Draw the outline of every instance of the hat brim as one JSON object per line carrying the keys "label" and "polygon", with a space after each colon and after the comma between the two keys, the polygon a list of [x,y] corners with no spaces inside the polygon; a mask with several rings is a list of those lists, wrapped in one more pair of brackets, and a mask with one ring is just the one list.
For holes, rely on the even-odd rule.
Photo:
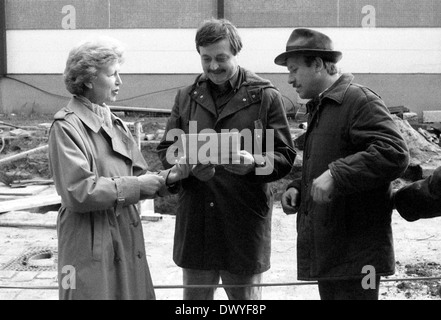
{"label": "hat brim", "polygon": [[288,57],[296,55],[306,55],[317,56],[323,58],[328,61],[335,63],[336,63],[341,60],[343,54],[339,51],[316,50],[312,49],[296,49],[298,50],[293,50],[285,52],[276,57],[274,61],[276,65],[286,66]]}

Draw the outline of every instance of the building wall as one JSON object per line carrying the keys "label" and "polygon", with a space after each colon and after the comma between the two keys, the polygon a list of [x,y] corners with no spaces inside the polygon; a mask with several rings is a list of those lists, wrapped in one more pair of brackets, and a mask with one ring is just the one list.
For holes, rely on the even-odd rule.
{"label": "building wall", "polygon": [[[388,106],[405,106],[421,116],[422,110],[441,110],[441,76],[437,74],[361,74],[355,73],[355,82],[366,85],[379,94],[385,101]],[[37,113],[52,114],[60,108],[65,106],[69,98],[69,94],[64,88],[61,75],[27,75],[15,75],[0,80],[1,104],[4,108],[0,110],[0,113],[20,113],[29,114],[33,112]],[[172,75],[168,74],[153,74],[149,75],[137,74],[123,74],[123,85],[118,100],[114,105],[124,106],[172,109],[177,88],[190,84],[196,76],[191,74]],[[297,96],[295,92],[287,83],[287,75],[278,73],[259,74],[271,80],[280,90],[284,96],[285,104],[288,111],[296,110],[302,102]]]}
{"label": "building wall", "polygon": [[[6,0],[6,13],[7,76],[0,78],[0,112],[35,112],[52,113],[65,104],[69,96],[62,83],[62,74],[68,52],[75,44],[88,38],[104,35],[115,37],[125,44],[127,53],[126,62],[122,67],[123,85],[117,105],[171,109],[177,88],[190,84],[201,69],[194,43],[196,28],[203,20],[217,15],[218,0],[129,0]],[[288,38],[294,27],[310,27],[328,34],[334,41],[335,48],[343,52],[343,59],[338,65],[342,72],[352,72],[358,83],[367,85],[380,94],[389,106],[403,105],[420,114],[424,110],[440,110],[441,54],[441,1],[433,0],[255,0],[224,0],[224,16],[237,25],[245,46],[239,57],[240,64],[272,80],[285,97],[287,108],[304,103],[286,83],[287,77],[285,68],[275,65],[274,58],[284,50]]]}

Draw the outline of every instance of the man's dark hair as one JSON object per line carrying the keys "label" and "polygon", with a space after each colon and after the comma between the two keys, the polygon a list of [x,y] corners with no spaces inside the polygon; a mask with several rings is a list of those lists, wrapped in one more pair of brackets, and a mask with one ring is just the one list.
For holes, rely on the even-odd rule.
{"label": "man's dark hair", "polygon": [[204,47],[215,43],[224,39],[228,39],[230,44],[232,53],[236,56],[241,50],[243,45],[240,37],[236,28],[232,23],[225,19],[213,19],[208,20],[204,21],[197,31],[195,41],[197,50],[200,54],[200,46]]}

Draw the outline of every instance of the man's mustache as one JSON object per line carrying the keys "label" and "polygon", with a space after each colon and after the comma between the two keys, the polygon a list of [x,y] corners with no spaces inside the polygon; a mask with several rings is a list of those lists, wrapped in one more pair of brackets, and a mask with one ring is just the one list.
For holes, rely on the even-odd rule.
{"label": "man's mustache", "polygon": [[223,69],[218,69],[216,70],[208,70],[209,73],[218,74],[224,73],[226,71]]}

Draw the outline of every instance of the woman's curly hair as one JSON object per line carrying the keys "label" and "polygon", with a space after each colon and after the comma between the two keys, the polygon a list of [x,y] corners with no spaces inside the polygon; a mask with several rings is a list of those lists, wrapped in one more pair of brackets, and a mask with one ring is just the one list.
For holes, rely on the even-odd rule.
{"label": "woman's curly hair", "polygon": [[95,40],[85,42],[78,45],[71,50],[68,56],[64,73],[64,80],[67,90],[74,95],[84,95],[86,88],[85,83],[91,82],[94,79],[101,68],[109,63],[116,61],[123,64],[124,58],[124,49],[120,43],[114,39],[108,38],[100,38]]}

